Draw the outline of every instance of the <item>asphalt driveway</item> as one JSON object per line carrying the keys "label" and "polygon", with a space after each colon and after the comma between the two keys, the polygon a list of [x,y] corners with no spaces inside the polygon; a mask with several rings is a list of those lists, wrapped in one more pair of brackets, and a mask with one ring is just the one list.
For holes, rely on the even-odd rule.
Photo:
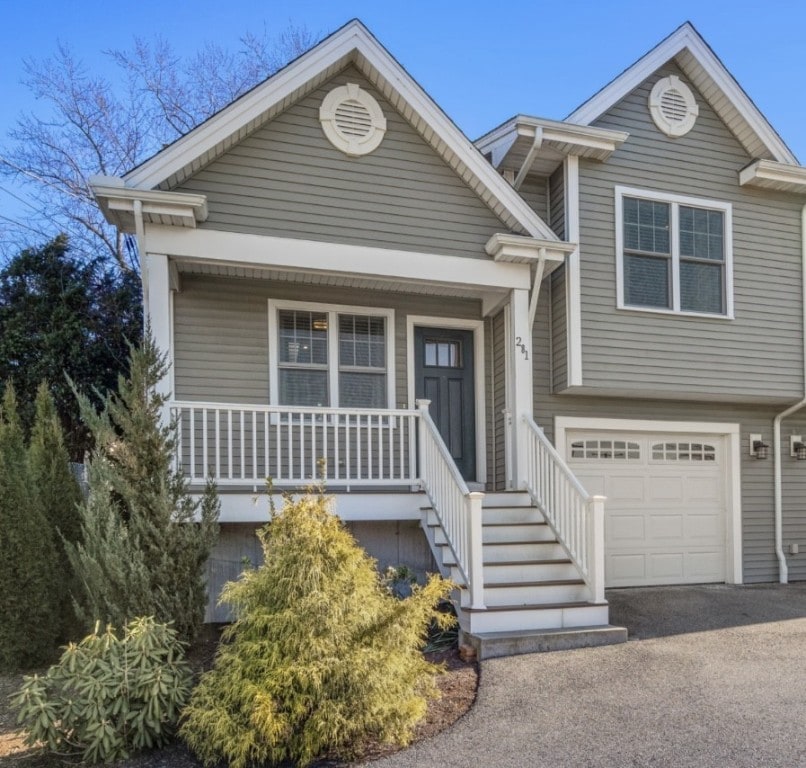
{"label": "asphalt driveway", "polygon": [[483,661],[477,702],[472,710],[446,733],[372,764],[378,768],[452,768],[470,766],[573,768],[593,767],[666,766],[793,768],[806,765],[806,585],[712,586],[610,591],[611,622],[628,627],[631,639],[623,645],[506,658]]}

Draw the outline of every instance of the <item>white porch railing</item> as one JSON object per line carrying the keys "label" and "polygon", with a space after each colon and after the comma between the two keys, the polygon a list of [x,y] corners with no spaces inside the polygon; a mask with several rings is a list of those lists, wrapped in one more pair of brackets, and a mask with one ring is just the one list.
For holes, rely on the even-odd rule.
{"label": "white porch railing", "polygon": [[523,480],[530,495],[570,557],[577,566],[591,590],[593,602],[599,603],[604,602],[604,509],[605,497],[589,495],[543,432],[529,416],[523,416],[522,423],[524,427],[520,450],[526,450],[527,475]]}
{"label": "white porch railing", "polygon": [[328,487],[361,486],[409,486],[417,483],[416,458],[416,423],[420,414],[414,410],[358,409],[225,404],[198,402],[172,402],[171,413],[178,426],[177,464],[193,484],[203,483],[212,476],[218,485],[260,485],[268,478],[278,485],[305,485],[323,479]]}
{"label": "white porch railing", "polygon": [[470,491],[461,475],[428,411],[429,400],[418,400],[417,405],[420,417],[419,434],[419,460],[421,484],[429,499],[436,514],[469,592],[471,608],[484,608],[483,582],[482,527],[482,505],[483,493]]}

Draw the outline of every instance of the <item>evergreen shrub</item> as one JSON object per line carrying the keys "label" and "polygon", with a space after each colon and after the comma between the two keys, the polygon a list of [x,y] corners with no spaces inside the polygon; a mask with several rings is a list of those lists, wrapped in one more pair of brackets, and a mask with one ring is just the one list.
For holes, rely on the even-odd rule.
{"label": "evergreen shrub", "polygon": [[42,675],[26,676],[22,687],[13,700],[30,746],[42,742],[48,750],[61,755],[74,756],[88,763],[110,762],[130,756],[132,752],[165,744],[174,733],[181,709],[187,702],[191,686],[191,670],[184,657],[184,648],[173,629],[149,617],[132,620],[120,637],[110,625],[103,632],[98,624],[93,632],[77,644],[68,644],[59,662]]}
{"label": "evergreen shrub", "polygon": [[410,740],[415,725],[424,716],[428,700],[438,695],[434,680],[438,668],[424,660],[421,650],[433,620],[444,625],[453,618],[435,610],[451,589],[451,583],[434,576],[403,601],[393,597],[370,558],[328,508],[328,499],[312,492],[296,500],[289,499],[258,534],[266,557],[263,566],[245,571],[239,580],[226,585],[221,599],[235,606],[237,620],[226,630],[212,669],[202,676],[185,711],[180,735],[207,766],[223,759],[234,768],[289,760],[302,766],[327,753],[356,754],[366,740],[405,744]]}

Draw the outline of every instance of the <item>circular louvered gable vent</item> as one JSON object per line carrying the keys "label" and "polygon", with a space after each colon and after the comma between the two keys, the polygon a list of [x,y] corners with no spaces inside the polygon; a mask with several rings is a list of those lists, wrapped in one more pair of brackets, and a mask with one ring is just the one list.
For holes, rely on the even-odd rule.
{"label": "circular louvered gable vent", "polygon": [[676,76],[672,75],[658,81],[652,89],[649,98],[649,109],[656,126],[664,133],[671,137],[681,137],[690,131],[694,125],[699,111],[691,89]]}
{"label": "circular louvered gable vent", "polygon": [[341,151],[350,156],[360,156],[370,153],[378,147],[382,140],[386,130],[386,121],[378,102],[367,92],[363,90],[356,84],[348,84],[336,88],[329,92],[324,99],[320,108],[320,120],[324,132],[329,141]]}

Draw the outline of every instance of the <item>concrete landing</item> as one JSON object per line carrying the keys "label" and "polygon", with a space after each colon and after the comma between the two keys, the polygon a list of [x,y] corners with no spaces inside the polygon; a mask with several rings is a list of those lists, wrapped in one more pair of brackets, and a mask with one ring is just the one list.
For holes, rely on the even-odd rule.
{"label": "concrete landing", "polygon": [[459,641],[474,648],[479,660],[533,653],[574,649],[623,643],[627,641],[627,628],[607,625],[605,626],[580,627],[546,630],[528,630],[469,634],[462,632]]}

